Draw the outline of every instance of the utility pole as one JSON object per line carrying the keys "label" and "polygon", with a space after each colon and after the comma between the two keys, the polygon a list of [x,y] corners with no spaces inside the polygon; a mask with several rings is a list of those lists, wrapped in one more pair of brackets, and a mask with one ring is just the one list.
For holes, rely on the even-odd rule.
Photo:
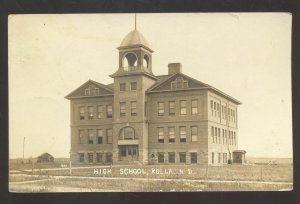
{"label": "utility pole", "polygon": [[135,14],[135,31],[136,29],[136,12]]}
{"label": "utility pole", "polygon": [[25,136],[23,139],[23,164],[24,162],[24,154],[25,142]]}

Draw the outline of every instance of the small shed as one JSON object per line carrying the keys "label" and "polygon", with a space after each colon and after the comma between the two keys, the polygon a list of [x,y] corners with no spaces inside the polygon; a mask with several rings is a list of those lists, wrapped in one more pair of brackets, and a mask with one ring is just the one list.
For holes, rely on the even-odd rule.
{"label": "small shed", "polygon": [[244,164],[245,162],[245,157],[246,151],[244,150],[236,150],[234,151],[233,152],[233,163],[236,164]]}
{"label": "small shed", "polygon": [[37,157],[37,163],[47,163],[54,162],[54,157],[48,153],[45,153]]}

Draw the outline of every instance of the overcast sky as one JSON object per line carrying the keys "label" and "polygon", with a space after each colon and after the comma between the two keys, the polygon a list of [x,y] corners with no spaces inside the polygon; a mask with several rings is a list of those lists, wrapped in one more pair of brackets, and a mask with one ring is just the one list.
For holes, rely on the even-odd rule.
{"label": "overcast sky", "polygon": [[[291,79],[291,25],[292,15],[285,13],[258,13],[246,14],[231,13],[195,14],[137,14],[137,29],[145,36],[154,52],[152,56],[153,62],[152,69],[155,75],[167,74],[167,63],[181,62],[183,73],[203,82],[213,86],[237,99],[243,103],[238,109],[239,142],[238,147],[247,151],[247,156],[286,157],[292,157]],[[117,48],[127,33],[134,29],[134,14],[65,14],[63,15],[17,15],[9,16],[9,152],[10,158],[22,157],[22,150],[23,138],[26,137],[25,148],[25,157],[35,157],[45,152],[52,154],[56,157],[68,157],[70,149],[70,103],[64,97],[89,79],[105,84],[112,83],[113,79],[108,76],[116,71],[118,67],[118,52]]]}

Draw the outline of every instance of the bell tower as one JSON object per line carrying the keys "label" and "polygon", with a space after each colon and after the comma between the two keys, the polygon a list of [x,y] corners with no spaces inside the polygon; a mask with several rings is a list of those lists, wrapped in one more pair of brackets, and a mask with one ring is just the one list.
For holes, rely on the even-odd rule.
{"label": "bell tower", "polygon": [[123,40],[121,44],[117,49],[119,50],[119,67],[116,73],[112,74],[114,75],[127,74],[130,72],[144,73],[146,74],[153,75],[152,70],[152,56],[153,50],[151,50],[148,43],[144,37],[139,31],[135,29],[128,34],[127,35]]}
{"label": "bell tower", "polygon": [[114,111],[113,122],[113,163],[130,163],[135,162],[146,164],[148,163],[148,117],[147,109],[148,103],[146,93],[146,91],[159,79],[152,74],[152,54],[153,52],[145,38],[136,28],[126,35],[118,48],[119,54],[119,66],[116,72],[110,76],[114,79],[114,98],[113,107]]}

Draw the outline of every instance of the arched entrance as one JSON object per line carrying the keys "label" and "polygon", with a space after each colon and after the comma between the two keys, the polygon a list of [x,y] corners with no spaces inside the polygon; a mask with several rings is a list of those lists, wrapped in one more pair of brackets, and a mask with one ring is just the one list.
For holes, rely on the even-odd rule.
{"label": "arched entrance", "polygon": [[123,128],[122,128],[119,133],[118,143],[119,153],[119,160],[124,162],[137,161],[138,159],[138,138],[133,127],[128,126]]}

